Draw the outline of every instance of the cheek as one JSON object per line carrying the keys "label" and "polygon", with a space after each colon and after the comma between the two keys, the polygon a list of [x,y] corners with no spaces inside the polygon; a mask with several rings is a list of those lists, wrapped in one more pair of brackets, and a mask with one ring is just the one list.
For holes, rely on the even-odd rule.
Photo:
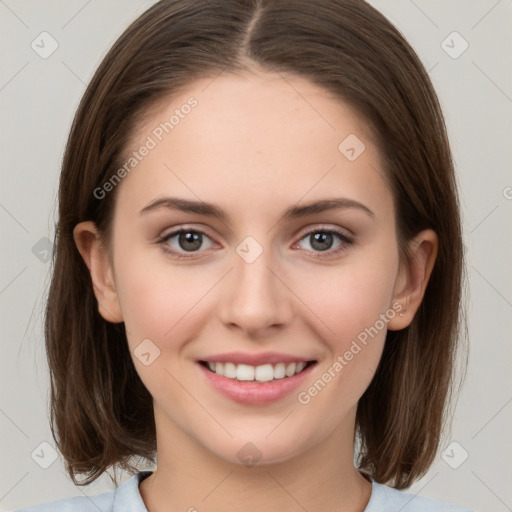
{"label": "cheek", "polygon": [[301,293],[308,298],[306,302],[309,309],[315,312],[312,322],[318,338],[322,338],[329,356],[320,369],[321,381],[314,389],[304,390],[304,403],[316,396],[324,386],[330,389],[319,399],[315,398],[316,406],[322,407],[334,401],[343,409],[348,404],[355,404],[371,382],[380,360],[384,346],[388,323],[396,314],[390,303],[392,297],[397,261],[391,256],[379,260],[362,258],[355,264],[341,266],[332,272],[316,275],[316,279],[308,280],[308,285],[304,286]]}
{"label": "cheek", "polygon": [[[334,346],[342,341],[341,350],[348,339],[356,337],[361,332],[375,324],[381,314],[388,310],[393,288],[396,262],[388,248],[387,254],[383,251],[378,259],[372,257],[371,250],[341,262],[338,267],[313,266],[284,270],[283,277],[294,293],[286,299],[295,304],[299,322],[309,318],[313,328],[321,338],[334,339]],[[115,262],[117,290],[126,328],[133,343],[146,338],[162,340],[172,334],[172,339],[179,340],[177,333],[186,330],[199,323],[199,317],[205,306],[210,303],[207,296],[215,287],[214,295],[218,296],[219,290],[216,285],[222,272],[212,266],[195,267],[167,262],[157,248],[148,252],[147,248],[137,251],[132,249],[127,255]],[[300,300],[294,299],[293,294]]]}
{"label": "cheek", "polygon": [[196,305],[208,293],[215,281],[214,276],[205,277],[205,273],[194,272],[191,267],[171,267],[161,263],[148,264],[148,260],[133,258],[129,261],[123,262],[118,273],[119,280],[118,293],[126,328],[133,338],[154,338],[160,340],[170,336],[177,340],[176,333],[193,320]]}
{"label": "cheek", "polygon": [[299,296],[304,297],[304,304],[315,313],[317,325],[323,324],[322,332],[327,333],[328,337],[345,343],[347,339],[356,337],[361,331],[375,324],[382,314],[389,310],[392,296],[396,266],[393,260],[387,261],[377,261],[369,259],[366,263],[362,258],[355,264],[341,265],[328,271],[321,269],[310,275],[306,282],[297,287]]}
{"label": "cheek", "polygon": [[[117,263],[116,270],[117,290],[122,311],[131,355],[140,378],[156,400],[170,400],[177,409],[187,404],[187,397],[172,377],[181,364],[180,356],[190,341],[199,335],[202,300],[212,288],[217,278],[211,273],[194,271],[191,267],[172,266],[163,260],[162,256],[146,250],[137,255],[135,251],[128,257]],[[146,361],[142,357],[146,352],[150,354]]]}

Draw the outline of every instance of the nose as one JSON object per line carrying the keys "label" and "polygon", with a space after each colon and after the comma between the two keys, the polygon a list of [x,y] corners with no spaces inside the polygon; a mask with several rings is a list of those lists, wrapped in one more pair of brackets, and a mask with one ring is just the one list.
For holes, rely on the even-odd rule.
{"label": "nose", "polygon": [[[286,283],[284,274],[269,248],[261,252],[254,261],[241,251],[233,254],[233,268],[226,277],[225,290],[221,299],[220,308],[220,316],[225,325],[232,329],[237,328],[245,333],[247,337],[262,337],[271,328],[281,328],[290,322],[292,315],[291,299],[293,295]],[[253,246],[250,250],[254,250]]]}

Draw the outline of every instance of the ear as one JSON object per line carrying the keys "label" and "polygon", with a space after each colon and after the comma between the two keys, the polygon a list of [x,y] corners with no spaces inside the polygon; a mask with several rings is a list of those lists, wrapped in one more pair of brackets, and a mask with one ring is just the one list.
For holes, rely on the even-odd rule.
{"label": "ear", "polygon": [[101,238],[95,225],[92,221],[88,221],[77,224],[73,231],[74,240],[78,250],[83,258],[91,276],[94,291],[98,304],[98,310],[101,316],[106,320],[113,323],[123,322],[123,318],[115,286],[111,264],[108,257],[108,254],[102,243]]}
{"label": "ear", "polygon": [[434,266],[438,251],[438,236],[433,230],[429,229],[421,232],[413,239],[409,243],[411,258],[410,262],[401,262],[394,289],[394,296],[392,302],[393,308],[397,313],[388,323],[388,330],[400,330],[410,325],[423,299],[426,288]]}

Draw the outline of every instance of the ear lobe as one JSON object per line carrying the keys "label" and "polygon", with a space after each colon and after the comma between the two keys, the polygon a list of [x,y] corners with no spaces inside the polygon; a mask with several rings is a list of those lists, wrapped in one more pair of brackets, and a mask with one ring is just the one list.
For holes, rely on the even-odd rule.
{"label": "ear lobe", "polygon": [[[394,296],[392,302],[397,313],[388,323],[388,330],[400,330],[410,325],[421,303],[437,257],[438,249],[438,236],[433,230],[429,229],[421,232],[413,239],[409,243],[409,247],[411,255],[411,259],[410,263],[402,262],[395,283]],[[401,308],[396,305],[401,304]]]}
{"label": "ear lobe", "polygon": [[111,266],[107,252],[102,243],[101,238],[95,225],[92,221],[86,221],[76,225],[73,231],[75,243],[89,271],[91,278],[94,291],[98,304],[98,310],[101,316],[106,320],[113,323],[123,322],[123,318],[116,290]]}

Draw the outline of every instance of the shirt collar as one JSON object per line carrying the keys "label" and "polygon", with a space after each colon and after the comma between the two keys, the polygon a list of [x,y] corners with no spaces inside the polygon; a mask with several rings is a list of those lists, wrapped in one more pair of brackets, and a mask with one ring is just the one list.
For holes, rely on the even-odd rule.
{"label": "shirt collar", "polygon": [[139,485],[143,480],[151,475],[154,471],[141,471],[136,474],[121,484],[120,486],[115,489],[114,496],[114,500],[112,508],[112,512],[148,512],[140,494]]}

